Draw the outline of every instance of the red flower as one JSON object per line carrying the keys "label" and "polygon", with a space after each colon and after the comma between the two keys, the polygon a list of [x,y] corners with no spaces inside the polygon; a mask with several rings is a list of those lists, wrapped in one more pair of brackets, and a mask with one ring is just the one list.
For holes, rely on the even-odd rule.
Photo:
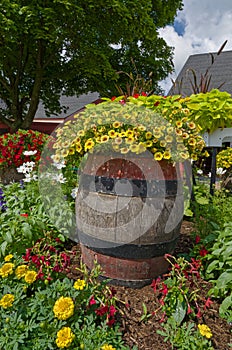
{"label": "red flower", "polygon": [[203,246],[199,252],[200,256],[204,257],[204,256],[208,254],[208,250]]}
{"label": "red flower", "polygon": [[112,317],[114,316],[117,311],[115,307],[112,305],[111,305],[109,309],[109,316]]}
{"label": "red flower", "polygon": [[23,213],[19,215],[23,217],[28,217],[28,214],[27,213]]}
{"label": "red flower", "polygon": [[111,101],[114,101],[116,98],[116,96],[112,96],[114,97],[111,97]]}
{"label": "red flower", "polygon": [[205,303],[204,308],[204,309],[209,308],[211,304],[213,304],[212,300],[208,297]]}
{"label": "red flower", "polygon": [[137,98],[141,95],[137,93],[133,94],[134,99],[135,98]]}
{"label": "red flower", "polygon": [[105,305],[101,307],[99,307],[99,308],[95,310],[95,312],[98,316],[102,316],[108,312],[108,307],[109,306]]}
{"label": "red flower", "polygon": [[157,101],[154,103],[154,106],[158,106],[160,103],[161,102]]}
{"label": "red flower", "polygon": [[141,92],[142,97],[143,96],[147,96],[147,93],[145,92]]}
{"label": "red flower", "polygon": [[200,242],[201,238],[198,234],[195,238],[195,243],[198,244]]}

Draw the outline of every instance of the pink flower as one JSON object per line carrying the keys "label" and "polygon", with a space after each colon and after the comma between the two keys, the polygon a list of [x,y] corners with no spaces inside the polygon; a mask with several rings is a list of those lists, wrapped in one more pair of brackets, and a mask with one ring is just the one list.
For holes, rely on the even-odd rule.
{"label": "pink flower", "polygon": [[90,306],[96,304],[96,299],[95,301],[94,296],[91,296],[90,301],[89,299],[89,304]]}

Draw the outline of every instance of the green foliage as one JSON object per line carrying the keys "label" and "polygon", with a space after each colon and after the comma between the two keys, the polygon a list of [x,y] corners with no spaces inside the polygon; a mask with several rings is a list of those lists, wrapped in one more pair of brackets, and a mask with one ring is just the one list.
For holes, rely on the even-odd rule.
{"label": "green foliage", "polygon": [[1,100],[5,102],[5,106],[0,111],[0,120],[15,130],[22,128],[28,128],[33,120],[40,100],[43,101],[47,115],[53,115],[61,112],[59,98],[61,93],[69,96],[76,95],[90,91],[96,91],[105,95],[107,93],[114,94],[116,81],[123,85],[125,81],[122,76],[116,73],[122,70],[128,72],[132,71],[131,59],[132,57],[139,72],[146,78],[153,71],[153,88],[159,91],[157,82],[167,76],[173,69],[171,62],[172,50],[158,34],[158,29],[173,22],[177,10],[181,9],[182,0],[148,0],[123,1],[119,0],[94,2],[81,0],[69,0],[49,1],[45,3],[41,0],[34,1],[7,0],[3,2],[0,17],[0,72]]}
{"label": "green foliage", "polygon": [[225,318],[230,322],[232,321],[232,307],[231,309],[232,301],[232,268],[231,270],[232,262],[232,248],[231,244],[232,238],[232,221],[225,224],[223,229],[215,232],[217,237],[212,247],[206,257],[207,258],[208,266],[206,272],[206,276],[214,286],[210,290],[210,294],[217,298],[220,298],[222,301],[219,311],[221,316]]}
{"label": "green foliage", "polygon": [[[123,343],[117,324],[110,327],[114,322],[114,318],[117,311],[114,305],[116,301],[110,289],[105,282],[99,282],[98,279],[100,272],[99,266],[96,265],[89,275],[85,267],[81,267],[83,278],[76,281],[65,278],[61,280],[59,278],[49,284],[40,284],[36,281],[28,280],[26,275],[30,272],[27,268],[24,275],[19,275],[18,268],[23,266],[20,258],[7,256],[5,261],[1,264],[0,272],[1,276],[0,297],[0,326],[2,331],[0,335],[0,347],[6,350],[19,349],[37,350],[42,349],[56,349],[62,347],[58,345],[59,331],[65,327],[69,327],[75,336],[71,341],[71,347],[73,350],[78,349],[99,350],[105,345],[112,345],[112,349],[119,349],[124,350],[129,349]],[[13,297],[13,301],[4,299],[7,294]],[[6,264],[12,264],[10,268],[6,274]],[[62,301],[60,305],[61,297],[68,298],[66,302]],[[68,340],[64,337],[64,341]]]}
{"label": "green foliage", "polygon": [[232,102],[231,95],[226,92],[222,92],[217,89],[214,89],[207,93],[202,93],[191,95],[189,99],[186,100],[186,105],[191,110],[191,114],[194,119],[201,127],[203,132],[207,131],[212,132],[219,128],[231,127],[232,123]]}
{"label": "green foliage", "polygon": [[20,253],[24,252],[25,248],[34,244],[38,238],[41,238],[46,231],[53,230],[58,237],[62,233],[58,231],[45,212],[43,203],[39,192],[37,180],[32,182],[23,184],[19,183],[12,183],[6,186],[2,186],[4,202],[4,208],[0,215],[0,228],[1,232],[0,241],[0,256],[5,254],[7,252],[15,252]]}
{"label": "green foliage", "polygon": [[181,326],[173,317],[170,317],[167,322],[168,323],[163,324],[163,330],[157,330],[157,333],[164,337],[164,342],[170,342],[171,346],[171,349],[188,350],[211,350],[215,349],[212,346],[211,341],[203,337],[200,333],[196,328],[194,323],[188,323],[184,322]]}

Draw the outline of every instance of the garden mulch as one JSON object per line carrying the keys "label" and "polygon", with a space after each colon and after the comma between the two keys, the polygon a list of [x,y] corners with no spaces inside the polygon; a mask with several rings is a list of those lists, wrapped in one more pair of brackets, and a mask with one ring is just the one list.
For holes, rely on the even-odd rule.
{"label": "garden mulch", "polygon": [[[165,343],[163,337],[156,332],[162,329],[161,322],[162,312],[158,312],[146,320],[141,322],[141,318],[144,314],[143,303],[147,306],[147,314],[152,313],[160,307],[159,301],[150,285],[139,289],[135,289],[119,286],[113,286],[116,291],[116,296],[119,300],[120,311],[119,320],[121,325],[120,329],[123,334],[123,338],[125,342],[131,349],[136,345],[139,350],[171,350],[171,343]],[[212,343],[215,350],[230,350],[229,343],[232,343],[232,325],[228,323],[220,317],[218,312],[220,304],[214,300],[210,307],[206,310],[201,318],[196,320],[196,322],[203,323],[209,326],[213,334]],[[182,225],[180,236],[174,255],[181,253],[188,253],[193,244],[192,238],[190,234],[192,230],[192,222],[184,221]],[[78,273],[76,269],[79,263],[79,253],[73,257],[73,267],[68,277],[78,278]],[[210,287],[210,284],[204,281],[199,281],[199,293],[203,300],[206,296],[207,291]],[[73,245],[72,250],[79,252],[79,245]]]}

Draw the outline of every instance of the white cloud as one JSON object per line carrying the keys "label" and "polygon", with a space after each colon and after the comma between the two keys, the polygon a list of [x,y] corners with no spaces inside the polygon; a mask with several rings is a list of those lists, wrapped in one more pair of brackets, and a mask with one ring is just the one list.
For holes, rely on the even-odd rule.
{"label": "white cloud", "polygon": [[[171,76],[175,79],[189,56],[193,54],[212,52],[217,52],[226,39],[228,41],[223,51],[232,50],[232,41],[231,37],[232,29],[232,5],[231,0],[183,0],[184,6],[183,10],[178,13],[176,19],[177,21],[185,24],[184,32],[183,35],[179,35],[175,30],[173,26],[168,26],[164,28],[160,29],[160,36],[164,38],[168,45],[174,48],[174,59],[175,73]],[[171,77],[169,77],[161,84],[167,93],[171,85]]]}

